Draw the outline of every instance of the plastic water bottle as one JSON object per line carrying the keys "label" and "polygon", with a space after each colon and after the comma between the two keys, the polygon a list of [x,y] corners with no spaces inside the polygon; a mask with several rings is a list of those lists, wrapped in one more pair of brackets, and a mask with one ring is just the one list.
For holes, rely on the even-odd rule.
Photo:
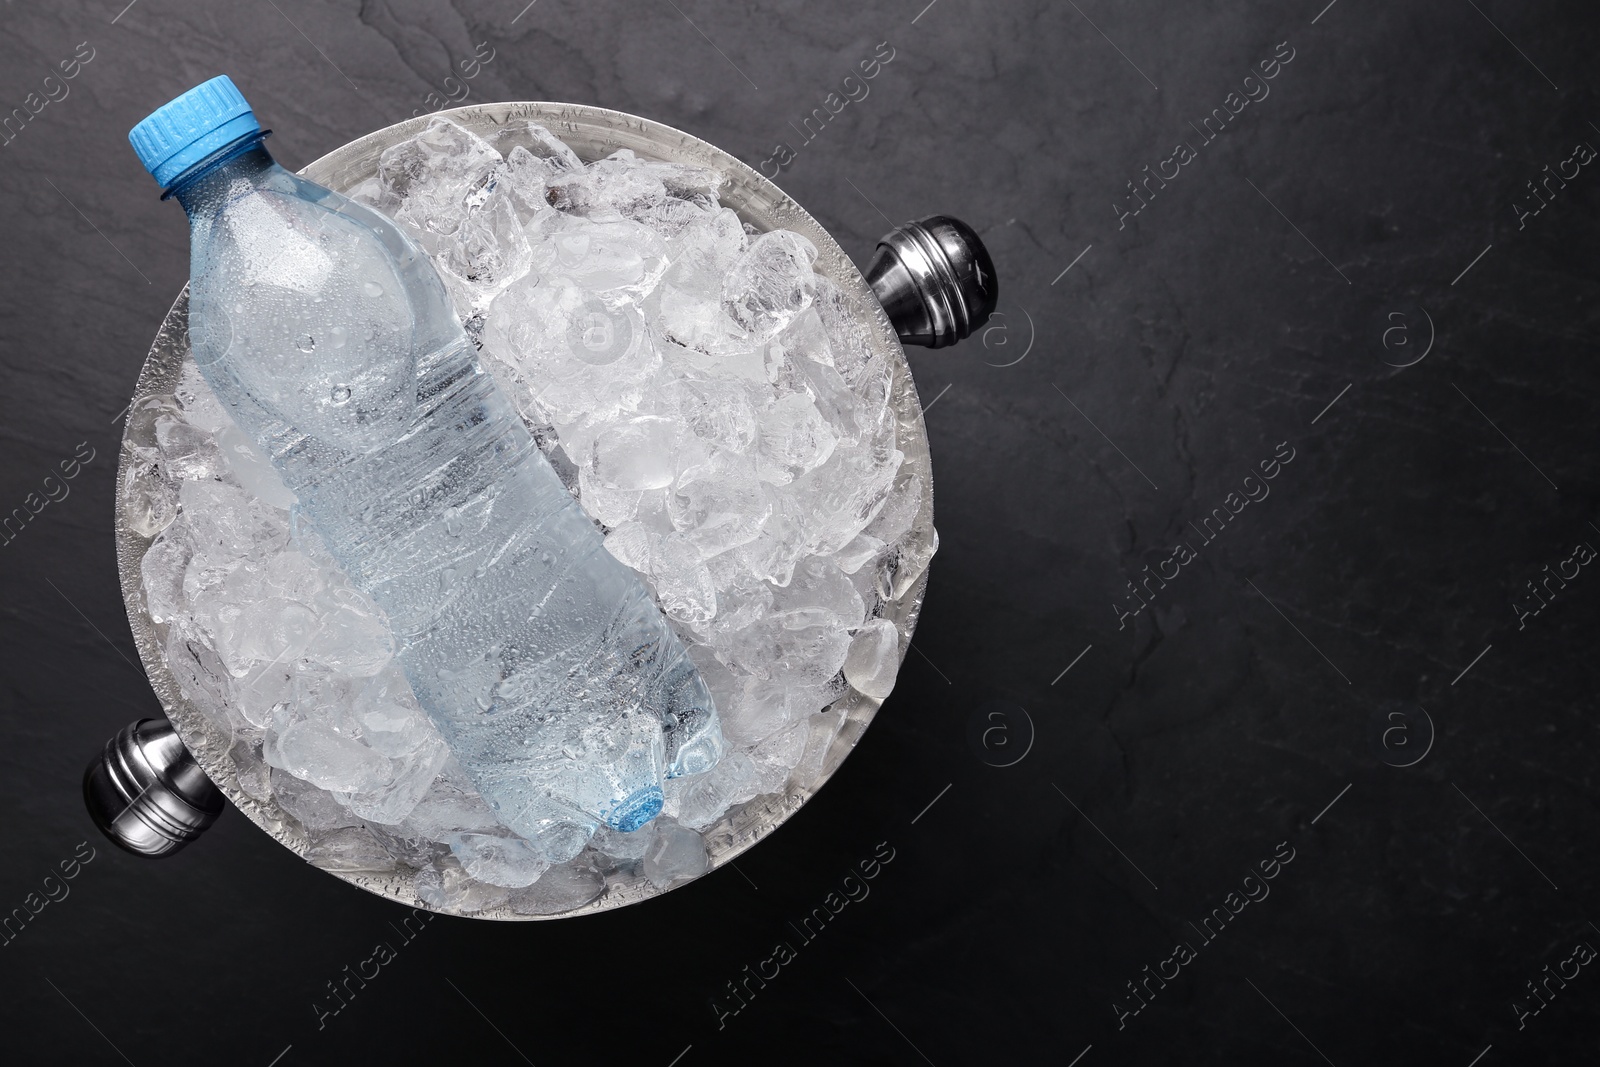
{"label": "plastic water bottle", "polygon": [[230,79],[223,75],[196,87],[151,114],[129,133],[134,150],[168,197],[176,195],[191,220],[190,341],[196,364],[234,419],[272,461],[308,519],[351,579],[387,612],[414,695],[503,823],[529,839],[570,812],[631,832],[660,812],[663,778],[708,771],[724,745],[715,706],[705,683],[638,576],[605,551],[602,535],[557,477],[507,398],[481,366],[433,268],[419,247],[385,216],[279,167],[261,142],[267,135]]}

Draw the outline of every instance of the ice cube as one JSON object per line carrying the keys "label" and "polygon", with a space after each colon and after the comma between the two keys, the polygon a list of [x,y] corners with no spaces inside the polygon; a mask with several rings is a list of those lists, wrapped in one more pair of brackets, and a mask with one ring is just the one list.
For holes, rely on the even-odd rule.
{"label": "ice cube", "polygon": [[596,850],[607,856],[620,860],[635,860],[643,857],[653,839],[657,822],[653,820],[636,830],[626,833],[602,825],[596,833],[591,843]]}
{"label": "ice cube", "polygon": [[629,521],[621,524],[606,535],[605,546],[610,553],[621,562],[642,574],[649,572],[653,536],[650,530],[636,522]]}
{"label": "ice cube", "polygon": [[885,550],[885,543],[876,537],[863,532],[839,550],[835,557],[837,563],[845,573],[853,575],[869,564],[880,558]]}
{"label": "ice cube", "polygon": [[253,556],[264,557],[283,548],[289,537],[287,517],[283,512],[249,496],[239,487],[219,481],[185,481],[179,489],[179,499],[197,556],[212,564],[224,564]]}
{"label": "ice cube", "polygon": [[569,171],[552,177],[548,182],[550,201],[558,210],[582,216],[594,216],[615,213],[626,217],[648,219],[669,229],[680,209],[667,209],[668,202],[686,203],[702,213],[708,213],[722,182],[722,176],[715,171],[679,164],[653,162],[639,159],[631,149],[620,149],[607,158],[597,161],[580,171]]}
{"label": "ice cube", "polygon": [[263,729],[271,725],[278,714],[289,706],[295,697],[295,687],[299,666],[296,662],[269,661],[252,667],[247,673],[236,679],[234,686],[237,710],[252,726]]}
{"label": "ice cube", "polygon": [[384,824],[398,824],[407,818],[415,809],[450,755],[448,747],[441,739],[435,737],[418,746],[416,750],[398,758],[387,758],[387,779],[360,792],[336,792],[337,799],[361,818]]}
{"label": "ice cube", "polygon": [[601,484],[590,472],[590,467],[580,468],[579,479],[580,494],[584,509],[591,517],[606,527],[615,528],[631,521],[636,517],[642,493],[637,490],[625,490],[609,488]]}
{"label": "ice cube", "polygon": [[413,889],[418,899],[430,907],[450,913],[473,914],[502,905],[510,898],[509,889],[475,878],[456,863],[452,862],[421,868],[414,881]]}
{"label": "ice cube", "polygon": [[927,533],[919,533],[902,541],[897,547],[892,562],[892,570],[884,575],[884,587],[878,591],[886,598],[897,598],[903,596],[926,570],[939,545],[938,531],[930,529]]}
{"label": "ice cube", "polygon": [[354,686],[342,677],[303,671],[297,674],[292,703],[275,710],[272,726],[267,731],[263,751],[266,762],[322,789],[351,793],[366,793],[387,785],[393,776],[390,760],[358,740],[350,711]]}
{"label": "ice cube", "polygon": [[445,767],[430,785],[417,804],[401,823],[400,829],[430,840],[444,841],[463,831],[488,832],[503,829],[493,812],[455,764],[447,761]]}
{"label": "ice cube", "polygon": [[736,550],[745,567],[754,575],[780,587],[785,586],[792,580],[794,568],[800,558],[807,553],[806,544],[807,525],[802,520],[802,504],[792,491],[773,495],[773,509],[763,524],[760,534],[752,541]]}
{"label": "ice cube", "polygon": [[[823,682],[798,683],[777,672],[774,678],[763,676],[745,679],[742,699],[735,704],[732,717],[724,722],[724,732],[730,745],[750,752],[756,745],[793,724],[806,719],[839,698],[848,688],[836,674]],[[847,640],[845,646],[836,650],[841,658],[847,647]]]}
{"label": "ice cube", "polygon": [[666,242],[651,229],[629,219],[613,217],[595,220],[567,217],[564,225],[554,229],[533,247],[533,268],[542,276],[564,276],[586,291],[607,297],[612,304],[631,299],[641,299],[654,289],[669,265]]}
{"label": "ice cube", "polygon": [[827,335],[833,365],[847,383],[854,387],[873,376],[887,377],[887,368],[875,361],[873,338],[878,322],[882,320],[881,308],[864,306],[858,297],[848,294],[829,279],[820,276],[815,280],[813,302]]}
{"label": "ice cube", "polygon": [[270,773],[272,795],[282,809],[297,820],[307,831],[324,831],[356,825],[358,821],[347,808],[339,804],[331,794],[278,768],[274,768]]}
{"label": "ice cube", "polygon": [[177,480],[215,478],[226,466],[213,434],[189,424],[181,413],[170,413],[157,418],[154,427],[157,444],[167,477]]}
{"label": "ice cube", "polygon": [[422,132],[385,150],[378,159],[378,175],[383,191],[402,203],[394,217],[421,232],[454,235],[466,218],[491,194],[504,160],[485,140],[447,119],[435,117]]}
{"label": "ice cube", "polygon": [[774,733],[751,749],[750,760],[757,776],[757,787],[760,794],[778,793],[787,784],[794,769],[800,762],[807,744],[808,727],[803,718],[789,727]]}
{"label": "ice cube", "polygon": [[900,450],[871,445],[853,447],[837,446],[825,463],[796,478],[794,493],[797,513],[805,517],[805,545],[812,555],[832,555],[847,544],[875,518],[886,502],[889,489],[904,457]]}
{"label": "ice cube", "polygon": [[573,150],[544,126],[531,122],[508,124],[493,132],[490,139],[491,144],[502,152],[508,159],[519,150],[527,153],[552,175],[581,170],[584,164]]}
{"label": "ice cube", "polygon": [[315,720],[302,720],[291,723],[264,747],[267,762],[323,789],[347,792],[365,792],[382,784],[389,776],[389,761],[357,741],[334,732]]}
{"label": "ice cube", "polygon": [[713,623],[706,633],[706,638],[712,648],[720,650],[729,638],[771,614],[776,587],[750,572],[738,550],[711,558],[707,563],[718,597],[719,611]]}
{"label": "ice cube", "polygon": [[165,394],[153,394],[130,403],[125,422],[125,445],[136,457],[152,463],[160,460],[161,454],[156,432],[157,422],[183,413],[176,396]]}
{"label": "ice cube", "polygon": [[465,285],[471,299],[469,307],[474,310],[485,310],[498,293],[528,273],[533,263],[532,249],[518,222],[510,193],[497,189],[480,209],[471,213],[460,224],[450,241],[445,242],[436,262],[447,274]]}
{"label": "ice cube", "polygon": [[305,857],[311,864],[324,870],[341,871],[392,871],[395,867],[395,858],[363,827],[349,827],[311,834],[311,845]]}
{"label": "ice cube", "polygon": [[520,827],[534,827],[533,832],[524,838],[550,864],[564,863],[579,855],[601,824],[586,814],[547,798],[535,798],[510,820]]}
{"label": "ice cube", "polygon": [[820,313],[814,303],[791,321],[779,334],[776,339],[782,346],[784,351],[797,366],[806,361],[833,369],[834,365],[831,341]]}
{"label": "ice cube", "polygon": [[663,182],[645,168],[635,165],[636,157],[631,150],[624,149],[579,171],[567,173],[549,180],[550,201],[558,210],[580,216],[619,214],[627,216],[661,203],[668,197]]}
{"label": "ice cube", "polygon": [[791,231],[775,230],[756,237],[733,265],[723,283],[722,296],[724,310],[741,327],[750,333],[753,343],[764,343],[810,305],[815,292],[816,276],[812,268],[817,255],[815,247],[804,237]]}
{"label": "ice cube", "polygon": [[780,395],[795,393],[807,396],[815,406],[830,430],[840,442],[853,445],[885,431],[878,408],[882,405],[876,396],[864,396],[851,388],[834,368],[786,349],[775,386]]}
{"label": "ice cube", "polygon": [[486,884],[515,888],[533,884],[550,866],[550,861],[527,841],[508,834],[461,833],[451,838],[450,847],[466,874]]}
{"label": "ice cube", "polygon": [[678,419],[701,441],[717,449],[741,455],[749,454],[759,439],[757,415],[748,387],[737,381],[672,379],[662,390],[667,400],[676,411]]}
{"label": "ice cube", "polygon": [[705,847],[700,834],[691,829],[678,825],[669,817],[658,817],[655,834],[643,858],[643,870],[648,880],[659,889],[665,889],[677,882],[693,879],[710,869]]}
{"label": "ice cube", "polygon": [[884,543],[895,544],[901,541],[911,529],[922,504],[924,492],[921,476],[903,469],[897,478],[894,490],[889,496],[883,508],[865,530],[874,538]]}
{"label": "ice cube", "polygon": [[765,377],[757,346],[747,338],[717,296],[702,294],[673,282],[665,282],[659,286],[654,303],[658,313],[660,327],[665,339],[682,347],[680,363],[688,369],[704,374],[761,382]]}
{"label": "ice cube", "polygon": [[264,664],[292,662],[304,652],[318,631],[319,619],[312,605],[273,594],[262,582],[263,565],[249,561],[230,572],[221,582],[196,596],[192,604],[196,620],[212,637],[227,669],[235,678],[244,678]]}
{"label": "ice cube", "polygon": [[594,901],[604,894],[606,887],[605,878],[593,868],[578,862],[557,865],[547,871],[532,885],[511,894],[509,905],[515,913],[527,915],[550,915],[572,910]]}
{"label": "ice cube", "polygon": [[836,751],[835,743],[846,720],[842,710],[826,710],[808,716],[803,720],[806,731],[806,742],[804,751],[793,769],[793,780],[797,782],[815,782],[826,773],[831,773],[848,750],[848,746],[840,746],[841,751]]}
{"label": "ice cube", "polygon": [[761,447],[758,454],[760,476],[774,485],[785,485],[796,477],[820,466],[833,454],[837,439],[807,394],[793,393],[772,402],[760,416]]}
{"label": "ice cube", "polygon": [[664,812],[683,826],[696,831],[710,826],[732,807],[761,793],[760,773],[750,757],[739,751],[730,751],[714,767],[704,774],[670,780],[666,785]]}
{"label": "ice cube", "polygon": [[900,636],[892,620],[879,618],[870,621],[861,626],[851,641],[843,667],[845,677],[853,687],[865,695],[880,700],[887,698],[893,689],[900,662]]}
{"label": "ice cube", "polygon": [[267,802],[271,797],[270,768],[264,762],[260,738],[238,737],[230,746],[228,754],[235,771],[235,780],[247,795],[260,802]]}
{"label": "ice cube", "polygon": [[217,654],[201,636],[191,631],[184,616],[178,616],[170,627],[165,648],[165,658],[183,697],[199,708],[221,729],[231,733],[240,719],[234,701],[230,676]]}
{"label": "ice cube", "polygon": [[608,489],[634,491],[661,489],[671,484],[676,472],[675,456],[684,434],[683,425],[672,420],[653,416],[642,416],[608,426],[595,436],[589,466],[597,483]]}
{"label": "ice cube", "polygon": [[715,199],[707,196],[695,196],[684,200],[669,194],[665,199],[642,206],[626,213],[629,218],[649,226],[653,231],[670,240],[700,224],[718,210]]}
{"label": "ice cube", "polygon": [[518,209],[519,216],[525,225],[539,226],[551,220],[554,213],[548,198],[547,182],[558,170],[555,164],[534,155],[527,147],[518,144],[505,154],[506,163],[504,180],[505,186]]}
{"label": "ice cube", "polygon": [[409,682],[399,664],[391,661],[373,676],[360,691],[352,707],[353,718],[365,743],[381,754],[393,758],[408,756],[438,737],[436,729],[417,703]]}
{"label": "ice cube", "polygon": [[758,622],[733,637],[728,646],[729,653],[746,665],[753,676],[768,680],[778,687],[800,687],[823,684],[842,668],[851,640],[843,630],[831,625],[808,625],[786,626],[782,617],[769,617]]}
{"label": "ice cube", "polygon": [[183,578],[193,551],[185,526],[175,530],[169,527],[153,541],[140,563],[141,581],[147,610],[155,623],[168,623],[188,606],[183,593]]}
{"label": "ice cube", "polygon": [[375,174],[363,180],[354,187],[345,191],[345,195],[357,202],[376,209],[383,214],[392,217],[398,210],[401,204],[400,198],[389,191],[379,177]]}
{"label": "ice cube", "polygon": [[667,496],[667,510],[673,526],[706,559],[749,543],[758,536],[773,507],[770,492],[758,481],[755,464],[747,458],[719,450],[705,462],[683,472]]}
{"label": "ice cube", "polygon": [[508,385],[520,411],[539,422],[558,428],[566,445],[570,434],[606,422],[637,409],[644,396],[645,386],[660,360],[637,309],[629,303],[613,308],[563,277],[544,279],[531,274],[507,289],[493,303],[484,334],[484,348],[496,377]]}
{"label": "ice cube", "polygon": [[862,598],[849,578],[834,560],[820,557],[810,557],[799,564],[789,585],[774,592],[770,618],[786,628],[820,627],[851,631],[860,625],[866,612]]}
{"label": "ice cube", "polygon": [[137,536],[153,537],[169,526],[179,511],[179,486],[166,476],[159,461],[130,457],[124,476],[122,491],[118,500],[118,511],[123,525]]}
{"label": "ice cube", "polygon": [[667,277],[677,286],[720,300],[722,277],[748,248],[748,238],[735,212],[726,208],[720,208],[695,220],[676,235],[672,241],[673,265]]}
{"label": "ice cube", "polygon": [[717,612],[716,589],[698,548],[686,535],[674,533],[656,538],[652,543],[649,575],[654,579],[652,585],[662,608],[669,616],[692,625],[702,624]]}

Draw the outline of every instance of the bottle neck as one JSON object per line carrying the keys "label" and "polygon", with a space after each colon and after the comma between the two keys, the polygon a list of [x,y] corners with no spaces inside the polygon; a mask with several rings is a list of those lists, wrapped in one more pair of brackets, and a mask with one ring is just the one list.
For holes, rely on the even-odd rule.
{"label": "bottle neck", "polygon": [[278,165],[261,141],[271,131],[259,131],[223,148],[183,173],[162,197],[176,197],[191,219],[214,210],[241,181],[256,185]]}

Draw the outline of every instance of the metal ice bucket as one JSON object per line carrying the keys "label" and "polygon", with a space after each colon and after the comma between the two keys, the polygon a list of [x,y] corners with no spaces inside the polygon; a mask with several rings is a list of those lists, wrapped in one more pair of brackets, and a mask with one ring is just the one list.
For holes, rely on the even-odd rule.
{"label": "metal ice bucket", "polygon": [[[930,454],[921,408],[901,342],[940,347],[954,343],[985,323],[998,295],[991,260],[970,227],[940,216],[905,225],[884,238],[865,278],[828,233],[797,203],[751,167],[700,139],[651,120],[590,106],[528,102],[473,105],[439,113],[485,137],[507,124],[533,121],[548,127],[588,163],[627,147],[643,158],[708,167],[727,176],[721,201],[759,231],[784,228],[804,234],[819,250],[815,269],[839,286],[861,319],[873,323],[873,345],[892,367],[892,398],[905,474],[919,475],[926,490],[907,542],[927,549],[934,538]],[[287,848],[306,859],[311,845],[305,828],[273,799],[263,803],[243,791],[228,753],[232,740],[202,709],[181,696],[141,593],[140,562],[152,540],[129,529],[118,513],[116,540],[121,586],[133,634],[146,672],[171,724],[151,719],[128,727],[110,741],[85,775],[85,799],[99,827],[122,848],[144,855],[167,855],[204,831],[223,809],[223,798]],[[711,870],[730,862],[781,825],[835,772],[873,718],[881,702],[852,690],[828,709],[843,721],[815,776],[793,775],[782,794],[761,796],[736,807],[702,833]],[[381,152],[421,131],[432,116],[423,116],[368,134],[312,162],[302,173],[335,190],[348,191],[375,175]],[[186,288],[165,318],[139,376],[132,402],[174,390],[189,352]],[[522,914],[505,904],[472,913],[474,917],[504,919],[565,917],[616,908],[663,893],[640,874],[614,872],[595,898],[548,914]],[[899,629],[902,661],[918,617],[927,581],[926,568],[897,576],[882,613]],[[416,869],[398,862],[393,871],[329,870],[354,885],[408,906],[429,908],[413,894]],[[150,446],[130,419],[119,464],[118,500],[130,475],[129,446]]]}

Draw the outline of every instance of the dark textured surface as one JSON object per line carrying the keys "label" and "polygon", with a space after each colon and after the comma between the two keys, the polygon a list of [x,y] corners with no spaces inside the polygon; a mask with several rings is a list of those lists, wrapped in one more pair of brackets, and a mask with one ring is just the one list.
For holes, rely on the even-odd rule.
{"label": "dark textured surface", "polygon": [[[1461,1064],[1593,1062],[1600,975],[1586,967],[1518,1029],[1527,983],[1599,937],[1594,715],[1599,578],[1587,567],[1520,629],[1514,603],[1583,541],[1600,546],[1594,475],[1596,168],[1587,166],[1519,229],[1527,183],[1600,138],[1589,85],[1600,29],[1591,4],[1499,0],[1048,3],[727,3],[477,2],[100,0],[0,7],[0,107],[18,106],[85,40],[94,58],[0,153],[4,286],[0,331],[8,397],[0,507],[20,506],[85,441],[95,457],[1,552],[7,742],[0,751],[0,909],[20,908],[85,840],[95,856],[0,952],[0,1017],[8,1063],[270,1063],[363,1062],[704,1063]],[[638,113],[684,128],[759,166],[787,142],[782,183],[863,263],[887,221],[944,211],[971,221],[990,244],[1005,288],[996,329],[955,349],[913,354],[933,446],[942,545],[913,654],[887,707],[828,789],[739,864],[656,901],[599,918],[516,926],[437,918],[409,944],[391,927],[406,913],[304,865],[234,813],[169,862],[135,861],[99,842],[77,795],[81,767],[112,731],[157,708],[133,656],[113,568],[111,512],[118,418],[154,329],[187,275],[186,228],[127,151],[125,129],[163,100],[222,70],[238,79],[290,167],[413,112],[485,40],[496,55],[469,84],[473,99],[567,99]],[[895,58],[808,144],[794,127],[885,40]],[[1295,56],[1210,144],[1192,129],[1283,42]],[[860,861],[893,850],[891,863],[809,943],[792,930]],[[1193,529],[1283,443],[1295,456],[1209,545]],[[1263,860],[1294,856],[1210,943],[1193,928]],[[382,940],[398,954],[320,1029],[313,1004]],[[1199,552],[1123,629],[1113,605],[1185,540]],[[1116,204],[1183,139],[1198,155],[1121,229]],[[1197,955],[1141,1009],[1127,986],[1180,942]],[[761,967],[783,940],[795,953],[736,1016],[725,984]]]}

